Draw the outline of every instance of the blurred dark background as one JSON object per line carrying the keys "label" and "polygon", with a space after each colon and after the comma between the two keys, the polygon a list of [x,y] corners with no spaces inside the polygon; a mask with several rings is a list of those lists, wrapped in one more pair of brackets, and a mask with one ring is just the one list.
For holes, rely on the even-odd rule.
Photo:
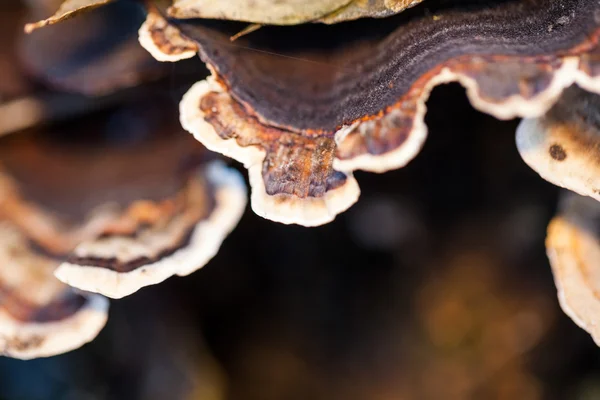
{"label": "blurred dark background", "polygon": [[[460,85],[446,85],[435,89],[428,103],[429,138],[421,154],[405,168],[384,174],[356,173],[363,193],[358,203],[332,223],[315,229],[281,225],[257,217],[249,210],[211,263],[187,278],[173,278],[112,303],[108,324],[95,341],[69,354],[25,362],[0,357],[0,399],[57,399],[340,400],[453,399],[600,399],[600,349],[559,308],[544,245],[546,226],[555,211],[559,190],[541,179],[522,162],[513,143],[517,121],[501,121],[472,110]],[[0,128],[8,105],[20,98],[61,99],[62,94],[23,65],[21,24],[54,0],[31,0],[29,11],[17,1],[2,0],[0,10]],[[132,106],[148,93],[139,88],[141,95],[131,91],[75,113],[79,124],[99,120],[97,115],[136,115],[128,120],[132,131],[144,126],[144,108]],[[162,80],[148,82],[166,112],[174,113],[187,80],[178,81],[182,67],[170,64]],[[72,122],[65,117],[51,123],[31,123],[30,131],[58,130]],[[205,73],[199,60],[194,60],[192,78],[201,79]],[[109,134],[114,127],[114,119],[104,127]],[[43,122],[49,122],[56,113],[49,111]]]}

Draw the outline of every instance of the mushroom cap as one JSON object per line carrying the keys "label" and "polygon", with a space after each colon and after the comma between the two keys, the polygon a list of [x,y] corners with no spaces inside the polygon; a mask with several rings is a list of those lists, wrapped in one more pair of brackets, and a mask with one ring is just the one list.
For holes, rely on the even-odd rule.
{"label": "mushroom cap", "polygon": [[548,235],[546,241],[546,247],[558,292],[558,298],[563,311],[579,326],[590,334],[596,343],[600,346],[600,298],[598,294],[600,287],[600,243],[598,222],[600,214],[600,203],[588,197],[584,197],[569,193],[564,199],[560,212],[551,222],[548,228]]}
{"label": "mushroom cap", "polygon": [[160,282],[175,274],[186,275],[200,268],[215,255],[221,243],[241,218],[246,202],[245,185],[237,172],[216,161],[208,162],[206,152],[200,144],[178,130],[157,125],[152,132],[145,129],[146,137],[134,138],[132,143],[123,142],[123,138],[116,139],[98,138],[88,131],[85,137],[74,136],[77,126],[60,138],[48,140],[23,136],[6,141],[0,149],[0,218],[9,221],[25,234],[40,253],[62,262],[55,274],[62,280],[75,287],[117,298],[131,294],[142,287]]}
{"label": "mushroom cap", "polygon": [[[402,167],[418,154],[426,138],[425,103],[434,86],[452,81],[460,81],[474,107],[502,119],[541,116],[553,105],[566,87],[576,83],[592,91],[600,91],[598,47],[600,26],[596,17],[600,7],[594,0],[538,0],[525,2],[448,3],[425,2],[395,16],[380,20],[363,20],[332,26],[265,27],[232,43],[228,39],[241,28],[240,24],[214,21],[168,20],[179,32],[170,34],[185,44],[187,57],[195,44],[214,77],[193,86],[180,103],[181,124],[210,149],[238,160],[250,169],[253,207],[260,214],[274,220],[311,226],[327,222],[356,201],[359,190],[351,174],[356,169],[379,172]],[[167,59],[170,53],[167,34],[148,35],[150,28],[143,28],[145,47]]]}
{"label": "mushroom cap", "polygon": [[157,8],[149,8],[147,17],[138,32],[138,37],[140,45],[144,48],[157,60],[163,62],[174,62],[189,58],[196,56],[198,51],[198,47],[196,43],[182,35],[179,29],[169,24],[167,20]]}
{"label": "mushroom cap", "polygon": [[329,24],[365,17],[386,17],[397,13],[422,1],[423,0],[372,0],[367,2],[360,0],[238,0],[221,1],[200,0],[173,0],[173,6],[168,9],[169,16],[182,19],[193,18],[222,19],[276,25],[292,25],[310,22],[323,22]]}
{"label": "mushroom cap", "polygon": [[573,87],[568,89],[550,111],[542,117],[522,120],[517,130],[516,139],[518,149],[525,162],[545,179],[554,184],[571,190],[582,195],[589,196],[600,201],[600,161],[598,153],[600,146],[600,96],[596,94],[587,92],[577,87]]}
{"label": "mushroom cap", "polygon": [[[60,280],[74,287],[93,292],[101,293],[112,298],[119,298],[129,295],[144,286],[159,283],[174,275],[185,276],[199,269],[215,256],[227,234],[233,229],[241,217],[246,203],[246,191],[240,174],[215,160],[190,181],[185,211],[173,217],[170,221],[147,228],[138,229],[133,237],[129,235],[106,235],[90,240],[82,241],[59,267],[55,274]],[[211,199],[214,204],[210,210],[205,210],[208,193],[215,197]]]}
{"label": "mushroom cap", "polygon": [[[165,66],[158,63],[142,49],[138,45],[136,36],[139,26],[144,20],[145,15],[143,9],[133,2],[124,1],[112,2],[108,0],[67,0],[55,17],[37,24],[29,24],[26,30],[31,33],[21,39],[20,60],[27,72],[41,81],[61,90],[95,96],[109,94],[117,90],[134,86],[143,81],[155,80],[163,76],[166,70]],[[101,5],[107,5],[93,12],[84,14],[72,19],[70,17]],[[51,26],[40,31],[32,32],[34,28],[65,20],[63,23]]]}
{"label": "mushroom cap", "polygon": [[64,0],[57,11],[51,17],[32,23],[25,24],[25,32],[30,33],[39,28],[57,23],[65,20],[83,12],[105,5],[114,1],[115,0]]}
{"label": "mushroom cap", "polygon": [[26,237],[7,221],[0,221],[0,228],[0,323],[0,355],[24,359],[52,356],[75,349],[94,339],[107,322],[108,300],[100,295],[79,292],[60,282],[52,275],[58,263],[54,260],[37,253],[31,249]]}

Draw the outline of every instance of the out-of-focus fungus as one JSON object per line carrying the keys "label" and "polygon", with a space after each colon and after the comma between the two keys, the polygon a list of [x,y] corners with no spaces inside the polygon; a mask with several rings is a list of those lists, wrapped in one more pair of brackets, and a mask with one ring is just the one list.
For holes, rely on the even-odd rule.
{"label": "out-of-focus fungus", "polygon": [[72,350],[94,339],[106,323],[108,308],[108,300],[100,295],[81,293],[58,281],[53,275],[54,270],[58,264],[54,259],[36,251],[26,237],[21,232],[4,219],[0,224],[0,297],[0,355],[24,359],[51,356]]}
{"label": "out-of-focus fungus", "polygon": [[548,229],[548,235],[546,245],[558,292],[559,301],[564,312],[579,326],[590,333],[596,343],[600,346],[600,241],[598,236],[600,216],[600,203],[588,197],[583,197],[574,194],[570,194],[564,198],[561,211],[552,221]]}
{"label": "out-of-focus fungus", "polygon": [[600,95],[585,92],[577,87],[569,88],[552,109],[542,117],[523,120],[518,128],[516,137],[518,149],[526,163],[536,171],[545,179],[554,184],[571,190],[583,195],[600,200],[600,160],[598,150],[600,146]]}
{"label": "out-of-focus fungus", "polygon": [[[128,1],[112,2],[108,1],[70,0],[63,4],[60,11],[54,17],[36,24],[27,24],[26,31],[31,32],[36,28],[61,21],[64,22],[24,36],[21,42],[20,58],[25,69],[37,79],[58,89],[95,96],[108,94],[117,90],[134,86],[143,81],[155,80],[163,76],[168,69],[149,56],[139,45],[137,39],[137,31],[145,16],[145,12],[138,4]],[[37,1],[32,1],[31,13],[34,17],[47,10],[47,4],[41,4]],[[78,14],[91,8],[107,4],[101,9],[64,21],[68,17]]]}
{"label": "out-of-focus fungus", "polygon": [[246,203],[246,190],[239,174],[217,162],[205,163],[205,149],[182,133],[152,137],[130,146],[117,143],[55,144],[38,137],[35,141],[16,140],[1,147],[2,178],[0,211],[3,217],[17,227],[41,253],[62,261],[55,273],[60,280],[77,288],[118,298],[131,294],[142,287],[160,282],[173,275],[186,275],[200,268],[214,256],[223,240],[240,218]]}
{"label": "out-of-focus fungus", "polygon": [[25,25],[25,31],[29,33],[39,28],[59,22],[77,15],[83,11],[91,9],[113,2],[115,0],[64,0],[59,8],[55,13],[55,14],[48,18],[34,23],[29,23]]}
{"label": "out-of-focus fungus", "polygon": [[424,0],[372,0],[368,1],[360,0],[236,0],[223,1],[202,0],[173,0],[173,6],[168,9],[168,15],[175,18],[186,19],[199,18],[232,20],[274,25],[292,25],[310,22],[321,22],[329,24],[366,17],[387,17],[419,3]]}

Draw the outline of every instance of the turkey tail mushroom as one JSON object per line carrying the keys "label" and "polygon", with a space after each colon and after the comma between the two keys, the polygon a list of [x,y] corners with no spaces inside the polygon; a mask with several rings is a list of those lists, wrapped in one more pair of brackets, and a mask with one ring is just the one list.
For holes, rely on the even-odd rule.
{"label": "turkey tail mushroom", "polygon": [[234,228],[240,218],[246,203],[246,192],[243,181],[237,172],[229,169],[219,162],[215,161],[199,171],[187,184],[183,208],[171,217],[170,221],[161,221],[152,226],[138,228],[133,236],[129,234],[103,234],[90,240],[85,240],[78,244],[54,274],[62,281],[74,287],[93,292],[101,293],[112,298],[119,298],[129,295],[142,287],[158,283],[174,275],[185,276],[199,269],[215,256],[228,233]]}
{"label": "turkey tail mushroom", "polygon": [[589,93],[577,87],[573,87],[568,89],[554,107],[542,117],[522,120],[517,130],[516,139],[518,149],[525,162],[545,179],[554,184],[573,191],[581,195],[588,196],[600,201],[600,95]]}
{"label": "turkey tail mushroom", "polygon": [[[196,44],[200,56],[210,69],[212,77],[193,86],[179,104],[182,126],[210,149],[242,162],[248,168],[253,190],[252,207],[259,214],[274,221],[312,226],[328,222],[357,200],[359,189],[351,173],[356,170],[382,172],[404,166],[418,154],[428,136],[424,120],[429,93],[437,85],[456,80],[463,85],[473,106],[498,118],[539,117],[551,108],[566,87],[578,82],[590,91],[598,91],[600,25],[595,17],[600,11],[600,6],[594,0],[572,0],[559,2],[539,0],[530,2],[493,2],[486,4],[423,3],[392,17],[375,21],[364,20],[333,26],[266,27],[231,44],[228,38],[240,29],[239,24],[225,22],[170,19],[169,23],[180,31],[174,36]],[[156,35],[152,47],[168,54],[170,50],[162,41],[170,35]]]}
{"label": "turkey tail mushroom", "polygon": [[0,355],[23,359],[27,359],[52,356],[73,350],[94,339],[107,322],[108,300],[100,295],[80,292],[58,281],[53,275],[54,270],[58,265],[57,261],[36,252],[22,233],[8,222],[0,221],[0,303]]}
{"label": "turkey tail mushroom", "polygon": [[22,231],[41,252],[61,262],[55,275],[70,286],[116,298],[126,296],[143,287],[161,282],[173,275],[187,275],[202,267],[215,255],[226,236],[234,228],[244,211],[247,193],[241,175],[218,161],[211,160],[205,149],[196,141],[179,131],[157,126],[154,132],[146,132],[147,137],[136,139],[135,145],[99,138],[88,131],[85,138],[75,140],[75,136],[67,136],[70,140],[16,137],[1,147],[0,210],[2,217]]}
{"label": "turkey tail mushroom", "polygon": [[569,193],[564,199],[560,212],[551,222],[548,228],[548,235],[546,241],[546,247],[558,292],[558,298],[563,311],[579,326],[590,334],[596,343],[600,346],[600,239],[599,235],[600,229],[600,203],[588,197],[584,197]]}

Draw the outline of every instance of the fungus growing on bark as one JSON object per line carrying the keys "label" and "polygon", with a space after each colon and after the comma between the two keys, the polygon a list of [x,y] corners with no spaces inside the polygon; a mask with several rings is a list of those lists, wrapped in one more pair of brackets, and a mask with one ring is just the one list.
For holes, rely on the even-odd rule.
{"label": "fungus growing on bark", "polygon": [[98,142],[89,137],[81,144],[74,135],[59,144],[39,138],[32,140],[15,139],[1,147],[2,181],[2,201],[0,205],[4,218],[19,228],[42,253],[62,261],[56,272],[58,278],[69,285],[115,298],[126,296],[145,286],[160,282],[173,275],[186,275],[200,268],[214,256],[225,237],[238,222],[246,203],[245,187],[238,173],[215,161],[207,162],[205,150],[192,139],[176,130],[170,134],[152,135],[132,144]]}
{"label": "fungus growing on bark", "polygon": [[569,88],[551,110],[542,117],[523,120],[517,130],[516,140],[518,149],[525,162],[545,179],[554,184],[571,190],[581,195],[590,196],[600,201],[600,160],[598,152],[600,148],[600,95],[586,92],[576,87]]}
{"label": "fungus growing on bark", "polygon": [[0,320],[0,355],[24,359],[57,355],[77,348],[94,339],[106,323],[108,308],[108,300],[100,295],[79,292],[60,282],[52,274],[58,263],[51,258],[37,252],[22,233],[4,219],[0,224]]}
{"label": "fungus growing on bark", "polygon": [[596,343],[600,346],[600,238],[598,237],[600,216],[600,203],[588,197],[571,194],[565,197],[559,214],[553,219],[548,228],[548,234],[546,245],[558,293],[559,302],[564,312],[579,326],[590,333]]}
{"label": "fungus growing on bark", "polygon": [[[463,85],[473,106],[501,119],[541,116],[551,107],[566,87],[576,83],[592,91],[600,91],[598,74],[599,4],[591,0],[537,1],[529,2],[464,2],[454,3],[426,2],[392,17],[380,20],[364,20],[333,26],[267,27],[231,43],[228,38],[240,29],[240,24],[210,21],[168,20],[189,43],[196,42],[200,56],[212,71],[212,77],[193,86],[180,103],[181,124],[210,149],[241,161],[250,171],[253,209],[259,214],[279,222],[318,225],[329,221],[357,200],[359,189],[351,174],[355,170],[380,172],[404,166],[420,151],[428,132],[423,120],[426,110],[425,103],[432,88],[441,83],[457,81]],[[167,54],[169,46],[157,42],[154,47]],[[167,35],[154,35],[164,40]]]}

